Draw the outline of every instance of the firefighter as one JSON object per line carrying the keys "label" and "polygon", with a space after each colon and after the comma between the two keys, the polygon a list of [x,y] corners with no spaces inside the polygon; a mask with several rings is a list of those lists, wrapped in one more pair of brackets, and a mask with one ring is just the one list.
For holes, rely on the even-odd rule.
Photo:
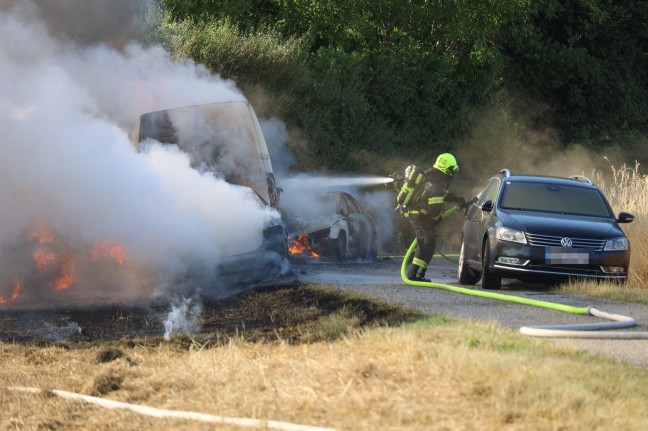
{"label": "firefighter", "polygon": [[[400,252],[407,250],[414,237],[414,233],[411,229],[411,225],[406,217],[404,217],[404,212],[399,204],[394,210],[397,212],[396,219],[396,249]],[[409,177],[412,169],[416,167],[413,165],[409,165],[405,171],[405,175],[395,172],[388,176],[393,180],[392,185],[397,195],[401,190],[405,182],[405,179]]]}
{"label": "firefighter", "polygon": [[413,260],[407,271],[407,278],[416,281],[431,281],[423,277],[435,252],[436,244],[437,226],[445,216],[455,212],[453,210],[444,215],[444,202],[453,202],[458,204],[461,209],[467,205],[464,197],[447,192],[455,173],[458,169],[458,165],[454,156],[448,152],[438,156],[433,167],[425,171],[424,188],[420,196],[416,198],[416,202],[409,202],[407,206],[403,208],[403,213],[413,228],[417,241],[417,245]]}

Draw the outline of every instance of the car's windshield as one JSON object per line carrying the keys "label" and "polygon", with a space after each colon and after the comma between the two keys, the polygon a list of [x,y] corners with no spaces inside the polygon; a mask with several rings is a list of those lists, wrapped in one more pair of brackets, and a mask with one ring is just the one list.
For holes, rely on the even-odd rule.
{"label": "car's windshield", "polygon": [[317,196],[315,201],[306,212],[312,216],[330,216],[336,214],[336,196],[333,194],[325,194]]}
{"label": "car's windshield", "polygon": [[301,218],[322,217],[329,217],[334,216],[337,212],[336,207],[337,203],[335,194],[310,194],[287,196],[283,199],[282,211],[285,217],[289,218],[293,218],[297,217]]}
{"label": "car's windshield", "polygon": [[610,212],[601,194],[595,189],[573,186],[548,183],[526,182],[515,182],[507,181],[501,195],[500,208],[580,215],[599,217],[611,217]]}

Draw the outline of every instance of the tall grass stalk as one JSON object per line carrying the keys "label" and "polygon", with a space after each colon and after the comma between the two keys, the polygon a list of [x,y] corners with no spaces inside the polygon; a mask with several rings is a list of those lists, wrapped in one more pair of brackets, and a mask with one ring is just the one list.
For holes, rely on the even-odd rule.
{"label": "tall grass stalk", "polygon": [[648,290],[648,246],[645,241],[648,236],[648,176],[640,172],[640,163],[636,162],[633,167],[625,164],[617,168],[610,162],[611,175],[606,177],[603,172],[595,171],[593,176],[597,184],[605,194],[613,208],[616,212],[625,211],[635,215],[635,221],[622,227],[630,241],[632,249],[629,278],[628,283]]}

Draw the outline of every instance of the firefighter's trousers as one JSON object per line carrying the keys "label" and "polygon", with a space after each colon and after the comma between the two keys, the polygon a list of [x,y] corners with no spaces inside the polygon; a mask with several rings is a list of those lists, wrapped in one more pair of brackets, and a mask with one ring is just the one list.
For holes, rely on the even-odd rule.
{"label": "firefighter's trousers", "polygon": [[436,246],[437,228],[437,222],[433,220],[430,216],[419,214],[415,214],[408,218],[414,230],[417,241],[417,245],[414,256],[413,264],[408,271],[408,278],[414,278],[419,270],[419,275],[423,275],[434,254]]}

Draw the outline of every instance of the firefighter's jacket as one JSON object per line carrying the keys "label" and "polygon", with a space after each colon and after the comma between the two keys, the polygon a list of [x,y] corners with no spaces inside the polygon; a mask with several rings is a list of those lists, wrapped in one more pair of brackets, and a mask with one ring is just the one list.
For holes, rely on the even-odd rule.
{"label": "firefighter's jacket", "polygon": [[431,218],[435,221],[441,220],[445,210],[445,202],[454,202],[463,204],[465,199],[447,191],[449,184],[450,177],[433,168],[434,169],[430,169],[426,177],[425,191],[419,200],[405,209],[404,214],[407,217],[415,216],[418,217],[422,216]]}

